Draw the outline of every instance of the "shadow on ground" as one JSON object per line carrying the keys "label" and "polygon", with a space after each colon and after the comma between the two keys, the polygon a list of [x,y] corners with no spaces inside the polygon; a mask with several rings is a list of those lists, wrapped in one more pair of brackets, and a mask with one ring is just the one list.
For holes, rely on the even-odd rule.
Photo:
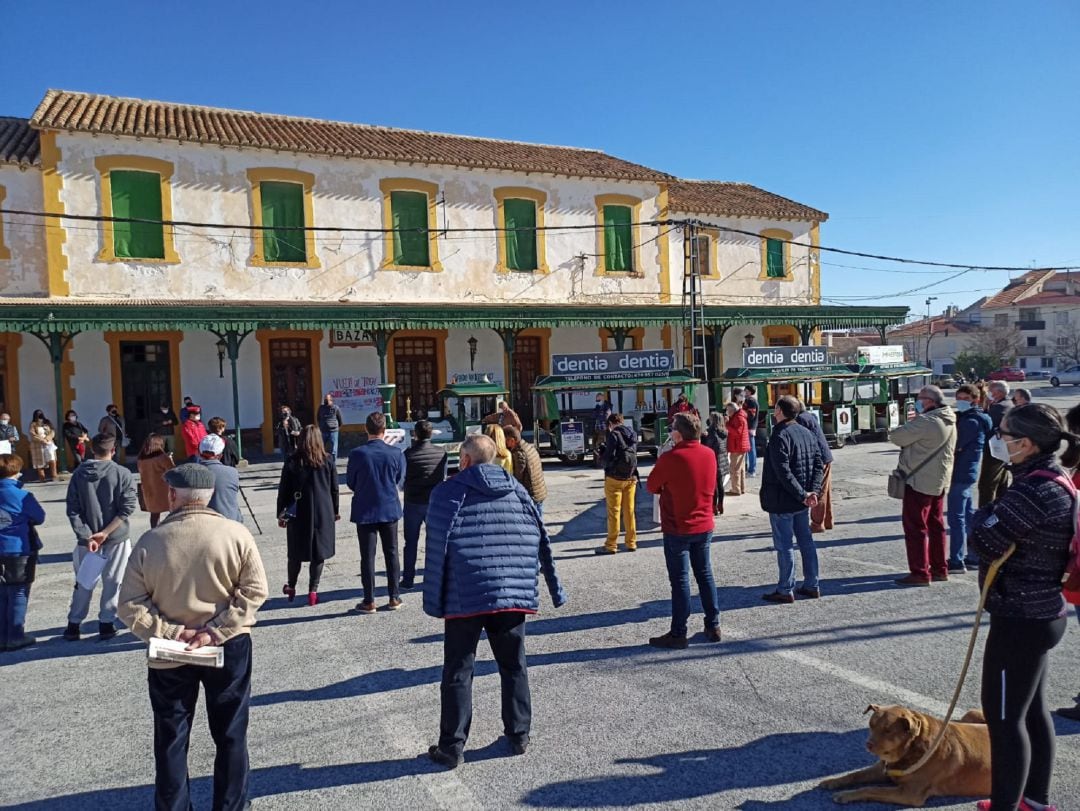
{"label": "shadow on ground", "polygon": [[[527,806],[551,808],[614,808],[657,803],[672,803],[699,798],[734,789],[773,788],[791,783],[815,780],[869,763],[864,747],[865,732],[861,729],[843,733],[827,732],[806,732],[773,734],[737,747],[697,750],[638,758],[621,759],[614,762],[611,775],[551,783],[528,792],[521,800]],[[810,808],[813,801],[820,799],[820,808],[834,807],[828,792],[813,790],[803,794],[810,802],[793,805],[790,798],[767,804],[743,805],[742,808]],[[618,774],[621,766],[649,767],[647,773]]]}

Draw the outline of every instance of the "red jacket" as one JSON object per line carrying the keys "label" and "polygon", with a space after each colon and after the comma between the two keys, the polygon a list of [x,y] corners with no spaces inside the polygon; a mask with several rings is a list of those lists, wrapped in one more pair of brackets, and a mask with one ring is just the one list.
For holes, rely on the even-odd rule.
{"label": "red jacket", "polygon": [[199,445],[203,437],[207,436],[207,429],[201,420],[197,420],[187,419],[182,426],[182,436],[185,447],[185,454],[186,458],[199,455]]}
{"label": "red jacket", "polygon": [[727,449],[729,453],[748,453],[750,449],[747,415],[744,410],[739,409],[735,414],[728,416],[726,426],[728,434],[727,441]]}
{"label": "red jacket", "polygon": [[710,532],[714,529],[713,502],[715,493],[717,462],[713,452],[697,440],[680,442],[672,449],[659,457],[647,480],[647,489],[651,493],[660,495],[661,531],[666,534],[689,535]]}

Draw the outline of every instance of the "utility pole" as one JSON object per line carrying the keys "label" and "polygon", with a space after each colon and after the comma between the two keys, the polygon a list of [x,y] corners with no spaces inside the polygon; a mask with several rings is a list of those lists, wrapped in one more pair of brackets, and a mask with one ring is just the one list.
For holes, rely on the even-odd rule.
{"label": "utility pole", "polygon": [[937,300],[938,297],[934,296],[930,297],[927,297],[925,302],[927,307],[927,324],[928,334],[926,346],[926,366],[932,370],[930,355],[930,345],[932,338],[931,303],[933,301]]}

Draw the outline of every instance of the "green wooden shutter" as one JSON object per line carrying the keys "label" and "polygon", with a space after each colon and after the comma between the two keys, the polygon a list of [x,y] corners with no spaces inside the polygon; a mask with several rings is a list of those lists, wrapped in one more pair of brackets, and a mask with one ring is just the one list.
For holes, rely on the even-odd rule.
{"label": "green wooden shutter", "polygon": [[[113,217],[158,220],[162,220],[161,177],[158,173],[126,170],[112,170],[110,174],[110,181]],[[113,222],[114,255],[118,257],[129,258],[164,259],[164,237],[162,224],[135,222]]]}
{"label": "green wooden shutter", "polygon": [[[504,210],[506,249],[506,265],[510,270],[533,271],[538,268],[537,255],[537,234],[536,229],[537,219],[536,202],[525,199],[506,199],[503,204]],[[531,230],[508,230],[510,229],[533,229]]]}
{"label": "green wooden shutter", "polygon": [[262,234],[264,258],[268,262],[306,262],[306,236],[304,230],[296,230],[304,227],[304,193],[302,184],[274,181],[262,181],[260,185],[263,230]]}
{"label": "green wooden shutter", "polygon": [[633,271],[632,218],[632,207],[606,204],[603,208],[604,224],[604,245],[606,270],[610,272]]}
{"label": "green wooden shutter", "polygon": [[428,224],[428,195],[422,192],[396,191],[391,193],[391,207],[393,234],[393,261],[394,265],[425,267],[430,267]]}
{"label": "green wooden shutter", "polygon": [[772,278],[784,278],[786,275],[784,264],[784,243],[780,240],[771,238],[767,238],[766,243],[766,249],[767,263],[766,276]]}

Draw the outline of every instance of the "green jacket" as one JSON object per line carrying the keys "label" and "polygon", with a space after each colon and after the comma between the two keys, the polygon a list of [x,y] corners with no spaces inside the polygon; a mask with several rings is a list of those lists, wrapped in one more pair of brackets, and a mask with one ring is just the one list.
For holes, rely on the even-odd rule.
{"label": "green jacket", "polygon": [[942,495],[950,482],[953,464],[956,439],[956,413],[950,406],[943,406],[921,414],[904,425],[892,430],[889,435],[889,440],[901,448],[898,467],[907,474],[926,461],[907,481],[907,485],[919,493],[934,496]]}

